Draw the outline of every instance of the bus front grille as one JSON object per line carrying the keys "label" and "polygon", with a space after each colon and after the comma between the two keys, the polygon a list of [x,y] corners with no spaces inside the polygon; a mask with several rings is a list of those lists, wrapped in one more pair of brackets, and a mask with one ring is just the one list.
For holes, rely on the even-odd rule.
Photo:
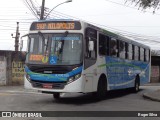
{"label": "bus front grille", "polygon": [[[63,89],[65,86],[66,85],[66,82],[39,82],[39,81],[34,81],[32,80],[32,82],[31,83],[33,87],[35,87],[35,88],[48,88],[46,87],[47,85],[50,86],[50,89]],[[44,87],[45,86],[45,87]]]}

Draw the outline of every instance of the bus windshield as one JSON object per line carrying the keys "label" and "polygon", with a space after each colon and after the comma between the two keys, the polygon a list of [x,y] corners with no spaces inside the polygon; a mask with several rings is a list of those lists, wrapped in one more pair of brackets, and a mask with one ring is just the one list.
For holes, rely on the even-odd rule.
{"label": "bus windshield", "polygon": [[29,40],[28,53],[26,61],[26,63],[35,64],[40,64],[57,65],[69,65],[80,64],[82,61],[82,35],[80,34],[60,33],[62,34],[48,34],[43,33],[39,34],[33,34],[29,35]]}

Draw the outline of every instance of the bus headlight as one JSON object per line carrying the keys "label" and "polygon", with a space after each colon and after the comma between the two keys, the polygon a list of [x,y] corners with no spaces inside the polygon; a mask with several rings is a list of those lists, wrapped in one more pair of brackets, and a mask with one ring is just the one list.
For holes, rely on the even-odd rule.
{"label": "bus headlight", "polygon": [[69,78],[67,84],[68,84],[80,78],[81,76],[81,74],[78,74]]}
{"label": "bus headlight", "polygon": [[30,75],[26,74],[26,79],[29,81],[31,81]]}

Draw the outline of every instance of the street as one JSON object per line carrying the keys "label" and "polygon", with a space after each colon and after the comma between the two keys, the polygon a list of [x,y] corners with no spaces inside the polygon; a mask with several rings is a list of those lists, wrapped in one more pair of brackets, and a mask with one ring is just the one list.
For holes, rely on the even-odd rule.
{"label": "street", "polygon": [[[136,93],[132,93],[132,92],[128,90],[124,90],[116,91],[109,92],[105,100],[98,101],[94,99],[93,98],[91,94],[81,94],[77,93],[67,94],[63,95],[61,99],[59,100],[54,100],[51,94],[44,94],[40,93],[30,90],[26,90],[21,86],[2,86],[4,87],[0,87],[0,111],[158,111],[160,110],[160,106],[159,102],[152,101],[147,99],[143,98],[143,93],[155,90],[159,88],[160,88],[159,86],[142,86],[140,92]],[[58,117],[59,118],[53,118],[57,120],[65,119],[62,117],[62,118]],[[89,119],[93,120],[97,118],[93,118],[89,117],[88,119]],[[52,118],[47,118],[47,120],[54,119]],[[114,117],[110,119],[116,119],[118,118]],[[129,118],[131,119],[129,120],[136,119],[134,118]],[[64,118],[69,120],[71,119],[69,118]],[[123,118],[123,120],[124,120],[128,118]],[[141,118],[136,118],[137,119],[143,119]],[[28,119],[31,120],[35,120],[33,119]],[[37,120],[41,120],[40,118]],[[157,119],[159,118],[155,118],[153,119]]]}

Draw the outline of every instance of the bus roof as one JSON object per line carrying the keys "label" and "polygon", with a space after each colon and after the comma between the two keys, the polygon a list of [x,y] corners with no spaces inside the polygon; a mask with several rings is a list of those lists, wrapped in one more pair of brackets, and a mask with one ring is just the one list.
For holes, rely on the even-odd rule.
{"label": "bus roof", "polygon": [[46,19],[48,20],[44,20],[32,21],[35,22],[43,22],[56,21],[76,21],[78,20],[68,19]]}
{"label": "bus roof", "polygon": [[[77,30],[81,28],[81,24],[80,26],[79,23],[85,24],[89,27],[90,27],[103,33],[111,37],[113,37],[120,40],[125,41],[129,43],[133,43],[131,44],[142,46],[146,48],[150,49],[150,47],[134,40],[134,39],[121,35],[118,34],[110,31],[106,29],[99,27],[96,26],[87,22],[79,20],[69,19],[46,19],[48,20],[43,20],[33,21],[31,27],[32,30],[32,25],[35,23],[43,23],[47,22],[45,23],[49,22],[47,23],[52,22],[76,22],[79,24],[75,24],[78,25],[74,28],[76,29],[77,29]],[[35,26],[34,27],[35,29]]]}

